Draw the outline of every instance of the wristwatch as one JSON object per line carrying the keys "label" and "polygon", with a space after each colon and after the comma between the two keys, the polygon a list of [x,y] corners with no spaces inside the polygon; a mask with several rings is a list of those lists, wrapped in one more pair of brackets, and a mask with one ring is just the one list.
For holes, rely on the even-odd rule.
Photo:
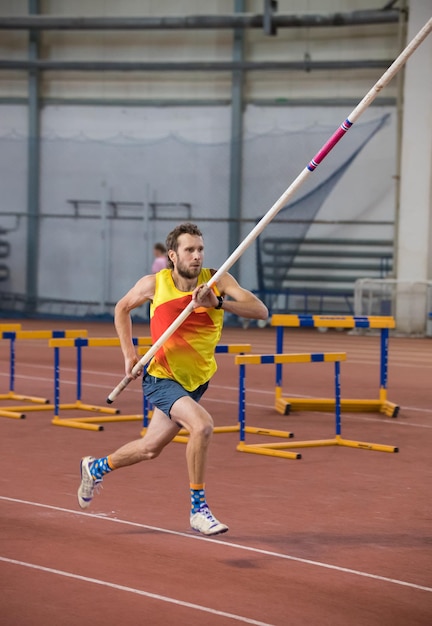
{"label": "wristwatch", "polygon": [[218,304],[214,307],[216,310],[222,309],[223,304],[224,300],[222,296],[216,296],[218,300]]}

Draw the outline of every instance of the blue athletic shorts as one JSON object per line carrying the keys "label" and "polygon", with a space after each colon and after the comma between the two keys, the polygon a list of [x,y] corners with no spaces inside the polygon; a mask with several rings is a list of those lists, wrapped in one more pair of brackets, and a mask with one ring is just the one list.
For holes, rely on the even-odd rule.
{"label": "blue athletic shorts", "polygon": [[173,405],[179,398],[186,396],[190,397],[198,403],[202,396],[208,388],[209,382],[207,382],[190,392],[185,389],[177,382],[171,379],[158,378],[145,373],[142,384],[144,394],[151,403],[170,417],[170,412]]}

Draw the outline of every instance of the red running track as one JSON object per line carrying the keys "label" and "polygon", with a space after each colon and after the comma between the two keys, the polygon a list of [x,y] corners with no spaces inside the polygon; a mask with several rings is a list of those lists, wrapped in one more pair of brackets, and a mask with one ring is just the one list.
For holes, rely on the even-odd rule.
{"label": "red running track", "polygon": [[[342,414],[342,430],[344,437],[399,446],[399,454],[332,447],[303,449],[303,458],[297,461],[237,453],[238,433],[216,434],[211,445],[207,484],[208,499],[215,514],[230,526],[230,533],[212,539],[199,537],[188,528],[189,497],[184,444],[171,443],[158,460],[111,473],[88,513],[79,510],[76,500],[80,456],[105,454],[140,434],[140,422],[107,424],[101,433],[51,426],[52,412],[28,413],[24,420],[1,418],[0,492],[1,526],[0,566],[2,586],[0,613],[4,626],[149,625],[222,626],[239,623],[279,626],[429,626],[432,622],[431,461],[432,438],[431,357],[432,339],[390,338],[389,399],[402,407],[396,420],[379,414]],[[347,351],[347,362],[342,364],[342,397],[377,397],[379,376],[379,336],[354,336],[344,332],[287,329],[285,351]],[[274,367],[256,365],[247,370],[247,424],[293,431],[297,440],[328,438],[334,435],[334,418],[331,414],[303,413],[281,416],[274,411]],[[53,354],[44,342],[17,342],[16,392],[52,397]],[[83,353],[83,401],[104,405],[106,396],[123,376],[123,363],[119,349],[95,348]],[[237,423],[237,370],[232,356],[219,355],[219,369],[203,402],[219,425]],[[298,364],[284,368],[284,381],[291,395],[330,397],[333,391],[332,364]],[[226,329],[223,342],[251,343],[255,353],[274,353],[275,329]],[[61,401],[74,400],[75,366],[73,349],[61,352]],[[124,414],[141,413],[141,388],[137,380],[115,402]],[[8,342],[0,342],[0,391],[8,389]],[[77,328],[77,324],[27,321],[22,328]],[[114,336],[112,325],[85,324],[91,336]],[[145,324],[135,334],[148,335]],[[15,403],[2,400],[0,408]]]}

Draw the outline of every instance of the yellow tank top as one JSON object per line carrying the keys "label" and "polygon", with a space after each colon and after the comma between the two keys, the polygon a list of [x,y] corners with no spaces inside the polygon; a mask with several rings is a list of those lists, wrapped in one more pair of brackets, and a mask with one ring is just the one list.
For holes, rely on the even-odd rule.
{"label": "yellow tank top", "polygon": [[[212,377],[217,368],[214,352],[221,335],[223,323],[223,310],[201,307],[196,309],[185,319],[181,325],[165,342],[152,359],[148,367],[149,374],[156,377],[173,379],[180,383],[186,390],[193,391]],[[158,339],[178,316],[190,304],[192,292],[182,292],[177,289],[172,278],[171,269],[163,269],[155,275],[156,284],[154,297],[150,307],[150,327],[153,344]],[[197,284],[207,283],[211,277],[210,269],[203,268],[200,273]],[[213,288],[216,294],[220,295],[215,284]]]}

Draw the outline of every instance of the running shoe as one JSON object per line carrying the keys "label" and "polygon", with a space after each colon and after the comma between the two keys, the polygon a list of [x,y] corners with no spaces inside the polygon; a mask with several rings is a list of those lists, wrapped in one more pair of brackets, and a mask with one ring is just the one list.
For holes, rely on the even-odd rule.
{"label": "running shoe", "polygon": [[78,491],[78,502],[80,507],[84,509],[89,507],[95,493],[101,485],[103,479],[95,479],[90,472],[90,467],[95,458],[90,456],[82,457],[80,465],[81,482]]}
{"label": "running shoe", "polygon": [[207,536],[221,534],[226,532],[230,529],[226,525],[218,521],[212,514],[207,505],[200,508],[200,510],[190,516],[190,525],[192,529],[201,533]]}

